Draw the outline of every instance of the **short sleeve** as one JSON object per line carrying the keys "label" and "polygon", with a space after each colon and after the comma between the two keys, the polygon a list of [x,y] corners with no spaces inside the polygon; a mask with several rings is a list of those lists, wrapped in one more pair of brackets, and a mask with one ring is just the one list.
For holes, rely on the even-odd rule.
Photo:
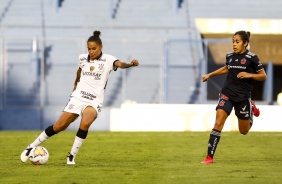
{"label": "short sleeve", "polygon": [[115,60],[113,63],[113,70],[115,71],[119,68],[115,66],[115,63],[120,60]]}
{"label": "short sleeve", "polygon": [[231,57],[233,54],[234,53],[230,52],[226,54],[226,60],[225,64],[227,67],[230,60],[231,59],[233,59]]}
{"label": "short sleeve", "polygon": [[79,65],[80,69],[81,67],[84,62],[87,62],[87,59],[88,55],[86,54],[83,54],[79,55]]}
{"label": "short sleeve", "polygon": [[259,71],[264,69],[262,64],[259,59],[257,55],[256,55],[252,57],[252,60],[254,64],[253,65],[256,72],[260,72]]}

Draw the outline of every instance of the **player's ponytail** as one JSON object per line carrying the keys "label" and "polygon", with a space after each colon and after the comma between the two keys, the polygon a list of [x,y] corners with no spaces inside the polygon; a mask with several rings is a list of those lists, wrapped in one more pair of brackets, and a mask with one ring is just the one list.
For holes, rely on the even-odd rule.
{"label": "player's ponytail", "polygon": [[248,44],[246,48],[248,50],[250,50],[250,32],[248,31],[246,31],[246,33],[248,37]]}
{"label": "player's ponytail", "polygon": [[101,32],[97,30],[96,29],[93,33],[93,36],[100,37]]}
{"label": "player's ponytail", "polygon": [[247,36],[250,38],[251,33],[248,31],[246,31]]}
{"label": "player's ponytail", "polygon": [[101,32],[97,30],[96,29],[93,33],[93,35],[89,37],[87,43],[90,42],[94,42],[100,45],[102,45],[102,40],[101,42],[100,36]]}

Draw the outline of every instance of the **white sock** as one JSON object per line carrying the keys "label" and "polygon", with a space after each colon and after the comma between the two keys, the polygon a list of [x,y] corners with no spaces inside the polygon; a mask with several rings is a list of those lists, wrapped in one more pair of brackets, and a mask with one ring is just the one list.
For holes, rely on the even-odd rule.
{"label": "white sock", "polygon": [[80,138],[76,136],[74,142],[70,153],[75,157],[81,146],[85,139]]}
{"label": "white sock", "polygon": [[34,142],[30,144],[30,147],[33,147],[38,146],[47,140],[49,137],[46,135],[45,130],[34,140]]}

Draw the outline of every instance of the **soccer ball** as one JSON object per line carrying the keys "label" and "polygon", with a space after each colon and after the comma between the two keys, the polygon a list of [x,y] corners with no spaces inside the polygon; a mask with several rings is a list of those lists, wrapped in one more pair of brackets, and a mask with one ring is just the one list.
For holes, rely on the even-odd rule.
{"label": "soccer ball", "polygon": [[49,154],[46,148],[45,148],[41,146],[37,146],[32,149],[30,153],[29,158],[32,164],[37,165],[41,165],[45,164],[48,160],[49,158]]}

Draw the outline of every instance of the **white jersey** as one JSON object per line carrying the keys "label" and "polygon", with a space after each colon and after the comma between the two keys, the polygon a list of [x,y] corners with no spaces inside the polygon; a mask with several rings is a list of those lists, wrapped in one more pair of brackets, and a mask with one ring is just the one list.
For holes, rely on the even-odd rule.
{"label": "white jersey", "polygon": [[80,69],[81,67],[81,72],[80,79],[77,84],[76,90],[72,92],[71,96],[79,99],[86,102],[94,103],[94,100],[100,102],[102,105],[104,97],[104,92],[106,87],[110,72],[117,69],[114,66],[114,62],[118,60],[114,57],[114,56],[102,53],[101,56],[93,61],[90,61],[89,58],[88,54],[81,54],[79,57],[80,62],[79,65]]}

